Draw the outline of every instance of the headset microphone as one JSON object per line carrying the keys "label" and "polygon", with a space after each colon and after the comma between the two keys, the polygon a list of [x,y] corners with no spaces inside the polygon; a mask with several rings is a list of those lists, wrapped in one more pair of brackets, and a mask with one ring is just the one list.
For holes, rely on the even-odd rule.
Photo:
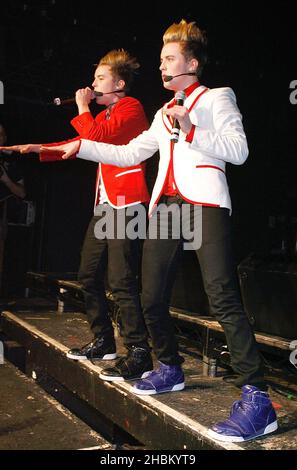
{"label": "headset microphone", "polygon": [[169,76],[171,75],[164,76],[163,80],[164,82],[168,82],[172,80],[177,77],[187,75],[194,76],[197,74],[194,72],[187,72],[189,73],[184,73],[174,76]]}

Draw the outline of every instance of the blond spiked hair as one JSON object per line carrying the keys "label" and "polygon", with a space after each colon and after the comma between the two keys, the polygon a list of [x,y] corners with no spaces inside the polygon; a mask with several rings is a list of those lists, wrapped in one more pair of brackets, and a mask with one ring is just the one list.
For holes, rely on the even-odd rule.
{"label": "blond spiked hair", "polygon": [[165,32],[163,36],[163,45],[174,42],[180,43],[182,52],[187,60],[194,58],[198,60],[199,64],[197,71],[197,76],[200,77],[203,69],[207,61],[207,40],[206,33],[197,26],[195,22],[188,22],[183,19],[178,23],[173,23]]}
{"label": "blond spiked hair", "polygon": [[112,74],[116,78],[121,79],[125,81],[125,90],[128,91],[132,85],[136,71],[139,69],[140,65],[135,57],[131,56],[128,52],[123,49],[119,49],[117,50],[113,50],[109,52],[103,57],[100,60],[97,67],[103,65],[109,66]]}

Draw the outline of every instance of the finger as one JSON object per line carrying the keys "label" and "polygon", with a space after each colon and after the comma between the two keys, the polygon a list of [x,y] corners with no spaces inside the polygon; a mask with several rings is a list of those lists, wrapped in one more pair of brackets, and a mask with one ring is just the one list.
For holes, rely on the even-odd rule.
{"label": "finger", "polygon": [[23,154],[31,153],[32,151],[30,147],[24,147],[20,149],[20,153]]}
{"label": "finger", "polygon": [[21,148],[17,145],[13,146],[6,146],[0,147],[1,150],[14,151],[18,152],[20,149]]}
{"label": "finger", "polygon": [[73,154],[71,151],[67,151],[62,155],[62,159],[66,160],[67,159]]}

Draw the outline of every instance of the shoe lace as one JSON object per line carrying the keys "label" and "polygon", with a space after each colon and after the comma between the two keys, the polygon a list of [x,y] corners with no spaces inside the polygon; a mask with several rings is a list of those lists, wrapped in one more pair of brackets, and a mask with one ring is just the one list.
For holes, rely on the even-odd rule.
{"label": "shoe lace", "polygon": [[124,357],[119,358],[116,363],[116,367],[119,366],[121,366],[128,358],[128,356],[124,356]]}
{"label": "shoe lace", "polygon": [[160,377],[163,381],[164,382],[166,382],[166,376],[168,369],[164,366],[165,365],[160,363],[160,364],[157,369],[152,370],[149,375],[149,376],[146,377],[146,379],[151,379],[155,377],[156,376]]}
{"label": "shoe lace", "polygon": [[235,411],[236,412],[241,409],[241,400],[238,400],[234,402],[232,406],[231,413],[232,415]]}
{"label": "shoe lace", "polygon": [[243,400],[238,400],[233,403],[231,411],[231,414],[236,413],[244,413],[249,409],[251,409],[252,405],[251,403]]}
{"label": "shoe lace", "polygon": [[93,343],[94,345],[94,340],[93,340],[89,342],[83,346],[82,347],[81,349],[84,350],[89,348],[92,347]]}
{"label": "shoe lace", "polygon": [[120,367],[124,364],[128,365],[127,364],[131,358],[133,355],[134,357],[134,352],[135,348],[133,346],[130,350],[129,348],[127,355],[124,356],[119,358],[116,363],[116,367]]}
{"label": "shoe lace", "polygon": [[104,339],[100,337],[95,339],[89,343],[90,347],[91,347],[90,352],[88,355],[88,358],[93,365],[96,365],[93,358],[94,358],[94,354],[95,346],[101,347],[103,345]]}
{"label": "shoe lace", "polygon": [[132,346],[131,350],[129,350],[128,357],[132,356],[137,359],[140,360],[144,359],[143,358],[147,353],[146,349],[139,347]]}
{"label": "shoe lace", "polygon": [[161,376],[163,380],[165,380],[166,370],[166,368],[162,367],[162,365],[161,363],[157,369],[152,371],[151,374],[152,375],[157,375]]}

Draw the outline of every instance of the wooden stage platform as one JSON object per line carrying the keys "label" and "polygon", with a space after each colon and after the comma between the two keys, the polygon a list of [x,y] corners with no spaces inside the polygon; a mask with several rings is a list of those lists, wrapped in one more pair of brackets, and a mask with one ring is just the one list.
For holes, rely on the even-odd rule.
{"label": "wooden stage platform", "polygon": [[[87,343],[91,338],[85,315],[77,311],[58,312],[52,302],[35,298],[29,298],[22,301],[10,304],[2,313],[1,324],[5,335],[19,344],[24,352],[24,369],[28,377],[33,377],[37,384],[51,379],[66,389],[93,410],[94,416],[102,417],[134,438],[147,449],[194,450],[210,449],[215,450],[290,450],[297,449],[297,402],[292,398],[297,389],[297,380],[291,382],[292,394],[291,398],[272,391],[271,396],[279,418],[279,431],[271,436],[242,444],[234,444],[220,443],[209,438],[207,434],[207,428],[217,421],[224,419],[228,416],[232,402],[239,398],[239,391],[224,379],[224,370],[219,370],[218,377],[213,378],[203,375],[202,355],[190,348],[181,344],[181,350],[185,360],[184,366],[186,379],[185,391],[145,397],[135,396],[130,390],[131,383],[125,382],[119,383],[103,382],[98,375],[107,362],[100,361],[93,364],[89,361],[79,362],[68,359],[65,354],[69,348]],[[117,346],[120,354],[124,353],[121,338],[117,338]],[[268,376],[269,380],[278,384],[278,378]],[[46,414],[42,414],[45,422],[48,418]]]}

